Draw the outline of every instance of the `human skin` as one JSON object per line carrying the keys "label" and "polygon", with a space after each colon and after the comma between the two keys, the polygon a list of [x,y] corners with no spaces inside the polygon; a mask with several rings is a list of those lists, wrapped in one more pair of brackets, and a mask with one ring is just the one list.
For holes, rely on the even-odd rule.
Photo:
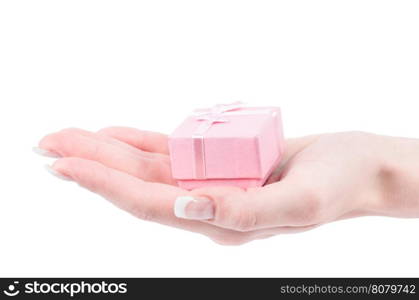
{"label": "human skin", "polygon": [[94,133],[78,129],[67,129],[47,135],[40,142],[36,152],[49,156],[58,157],[49,170],[59,177],[77,182],[81,186],[101,195],[119,207],[144,220],[152,221],[206,235],[219,244],[236,245],[279,234],[300,232],[312,229],[323,224],[342,219],[369,215],[411,218],[419,218],[419,140],[383,136],[361,132],[332,133],[286,140],[286,151],[281,164],[273,173],[264,187],[244,189],[233,187],[212,187],[189,191],[179,188],[171,176],[170,161],[168,154],[167,135],[123,127],[111,127]]}

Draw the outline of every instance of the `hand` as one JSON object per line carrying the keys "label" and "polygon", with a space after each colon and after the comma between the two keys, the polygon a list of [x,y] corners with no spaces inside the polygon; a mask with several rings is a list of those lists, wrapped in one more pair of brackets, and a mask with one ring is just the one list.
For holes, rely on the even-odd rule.
{"label": "hand", "polygon": [[293,233],[309,230],[322,224],[345,218],[368,215],[386,215],[408,217],[419,217],[416,201],[404,201],[402,205],[397,205],[386,186],[394,173],[383,162],[388,161],[385,151],[388,138],[360,132],[328,134],[287,140],[284,161],[273,173],[264,187],[245,190],[233,187],[219,187],[205,188],[188,191],[178,188],[171,175],[166,135],[127,128],[114,127],[101,130],[96,133],[75,129],[67,129],[47,136],[40,141],[38,152],[59,157],[52,167],[52,172],[76,182],[88,189],[101,195],[119,207],[144,220],[149,220],[203,234],[221,244],[238,244],[283,233]]}

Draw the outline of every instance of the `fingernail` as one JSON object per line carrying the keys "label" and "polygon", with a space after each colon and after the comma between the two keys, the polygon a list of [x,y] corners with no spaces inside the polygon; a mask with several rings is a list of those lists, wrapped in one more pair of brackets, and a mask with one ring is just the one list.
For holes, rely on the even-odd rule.
{"label": "fingernail", "polygon": [[197,197],[195,198],[191,196],[181,196],[176,198],[174,209],[175,216],[179,218],[195,220],[208,220],[214,218],[214,206],[213,201],[207,198],[201,197]]}
{"label": "fingernail", "polygon": [[60,155],[54,152],[50,151],[37,147],[33,147],[32,150],[37,154],[42,156],[54,158],[58,158],[61,157]]}
{"label": "fingernail", "polygon": [[69,177],[60,173],[54,169],[49,165],[45,165],[45,169],[51,174],[60,179],[67,181],[74,181]]}

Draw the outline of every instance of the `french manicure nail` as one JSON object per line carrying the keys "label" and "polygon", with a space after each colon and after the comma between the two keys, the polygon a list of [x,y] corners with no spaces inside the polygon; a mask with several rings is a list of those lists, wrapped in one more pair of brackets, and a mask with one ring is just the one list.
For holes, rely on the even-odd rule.
{"label": "french manicure nail", "polygon": [[33,152],[34,152],[39,155],[52,158],[57,158],[61,157],[60,155],[54,152],[50,151],[37,147],[34,147],[32,148]]}
{"label": "french manicure nail", "polygon": [[51,174],[60,179],[67,181],[74,181],[69,177],[60,173],[54,169],[49,165],[45,165],[45,169]]}
{"label": "french manicure nail", "polygon": [[179,196],[181,197],[177,197],[174,206],[174,212],[176,217],[185,219],[198,220],[208,220],[214,218],[214,206],[213,201],[207,198],[201,197],[183,196]]}

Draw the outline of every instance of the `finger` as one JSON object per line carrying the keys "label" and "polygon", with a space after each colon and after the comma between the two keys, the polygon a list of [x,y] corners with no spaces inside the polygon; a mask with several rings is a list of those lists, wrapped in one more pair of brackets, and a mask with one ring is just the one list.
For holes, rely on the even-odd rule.
{"label": "finger", "polygon": [[269,228],[289,226],[296,227],[316,225],[322,220],[323,208],[321,204],[321,199],[316,192],[309,189],[291,179],[286,178],[280,182],[263,187],[246,191],[239,189],[228,187],[210,188],[195,190],[191,192],[192,195],[178,198],[174,208],[176,215],[181,218],[202,220],[214,225],[234,230],[245,232]]}
{"label": "finger", "polygon": [[48,139],[55,136],[60,135],[66,136],[67,135],[78,135],[98,141],[113,145],[132,153],[143,156],[153,158],[162,156],[159,154],[146,152],[136,148],[121,141],[113,138],[109,136],[95,133],[85,130],[77,128],[67,128],[55,133],[50,134],[43,138],[40,143],[40,147],[44,150],[53,151],[48,143]]}
{"label": "finger", "polygon": [[144,180],[159,182],[176,185],[175,180],[171,177],[170,161],[168,156],[159,154],[158,155],[150,154],[143,155],[140,150],[134,149],[135,151],[128,149],[129,145],[121,146],[104,140],[86,132],[80,133],[80,130],[68,129],[47,136],[40,141],[39,147],[61,155],[63,157],[78,157],[87,159],[97,161],[109,167],[129,174]]}
{"label": "finger", "polygon": [[138,154],[144,156],[151,157],[149,158],[161,157],[159,154],[143,151],[124,142],[106,135],[102,134],[95,133],[88,131],[76,128],[70,128],[63,131],[74,131],[74,132],[84,136],[89,137],[93,139],[102,141],[119,147],[134,154]]}
{"label": "finger", "polygon": [[106,135],[114,138],[124,142],[137,148],[145,151],[156,153],[169,154],[168,145],[168,139],[167,135],[159,133],[149,131],[145,131],[132,128],[124,127],[110,127],[108,128],[101,129],[98,133]]}
{"label": "finger", "polygon": [[79,158],[72,157],[58,159],[52,166],[53,170],[65,177],[75,181],[80,185],[102,196],[107,199],[118,207],[144,220],[152,221],[186,230],[203,234],[215,240],[223,240],[231,244],[241,244],[254,238],[252,233],[243,233],[221,228],[202,222],[176,218],[173,213],[173,205],[176,197],[187,194],[188,192],[173,186],[157,183],[149,183],[122,172],[107,167],[97,162]]}

